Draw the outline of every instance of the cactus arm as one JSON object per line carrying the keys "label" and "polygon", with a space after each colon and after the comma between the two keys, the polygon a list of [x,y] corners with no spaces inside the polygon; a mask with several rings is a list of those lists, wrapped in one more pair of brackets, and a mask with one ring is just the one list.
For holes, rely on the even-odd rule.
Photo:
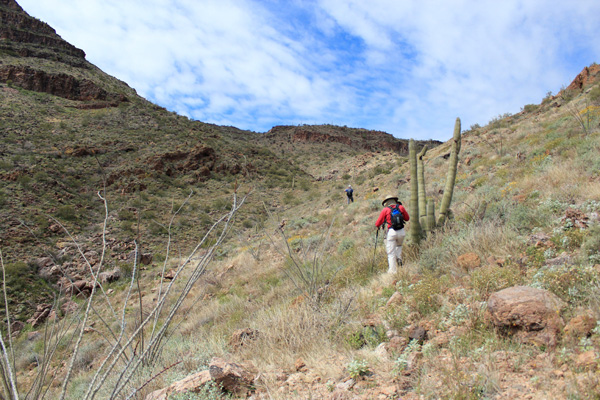
{"label": "cactus arm", "polygon": [[451,202],[456,178],[458,160],[458,156],[461,146],[461,123],[460,118],[457,118],[455,125],[451,152],[446,182],[442,200],[441,202],[438,221],[438,225],[442,225],[445,221],[447,217]]}
{"label": "cactus arm", "polygon": [[410,208],[410,213],[413,217],[410,222],[408,237],[409,242],[413,244],[419,244],[421,236],[421,227],[419,221],[419,212],[418,189],[417,167],[416,146],[414,139],[410,139],[409,144],[409,155],[410,167],[411,185]]}

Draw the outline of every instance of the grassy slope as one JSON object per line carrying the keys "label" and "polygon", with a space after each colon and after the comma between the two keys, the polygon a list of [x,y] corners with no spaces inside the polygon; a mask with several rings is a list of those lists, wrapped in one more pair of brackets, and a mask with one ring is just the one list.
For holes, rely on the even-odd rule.
{"label": "grassy slope", "polygon": [[[76,110],[68,100],[0,85],[2,133],[1,169],[4,177],[18,170],[15,180],[4,179],[1,193],[4,261],[15,274],[34,258],[58,249],[66,235],[49,231],[49,216],[55,216],[87,242],[102,220],[102,208],[96,197],[104,176],[116,173],[120,178],[108,188],[110,234],[124,241],[137,236],[137,215],[141,217],[142,243],[159,259],[164,257],[166,237],[158,224],[168,224],[173,203],[181,204],[192,188],[198,193],[176,221],[175,240],[182,255],[196,236],[226,207],[237,176],[242,191],[255,189],[231,237],[193,297],[203,301],[184,305],[186,316],[158,364],[146,371],[147,377],[178,360],[185,361],[145,386],[144,393],[201,368],[214,355],[224,355],[234,361],[251,360],[263,374],[257,388],[277,398],[322,397],[363,361],[374,374],[361,380],[354,391],[368,399],[375,396],[379,387],[394,385],[401,391],[436,398],[512,397],[527,394],[558,398],[585,398],[598,391],[598,379],[576,365],[576,357],[589,347],[598,351],[598,333],[583,344],[565,337],[556,351],[520,345],[499,335],[484,322],[482,308],[491,292],[515,284],[535,284],[553,291],[568,303],[565,319],[584,311],[599,318],[597,225],[585,230],[573,229],[560,219],[569,205],[590,214],[599,211],[600,182],[598,119],[594,119],[592,131],[585,136],[568,110],[584,110],[587,95],[577,93],[568,103],[560,99],[529,108],[529,112],[496,120],[484,127],[465,132],[453,207],[454,221],[424,242],[419,254],[406,253],[404,269],[395,277],[381,275],[387,264],[380,243],[374,256],[374,222],[380,210],[380,199],[389,192],[408,200],[408,187],[397,182],[409,176],[405,159],[388,154],[353,153],[339,161],[300,155],[281,158],[253,141],[255,134],[186,120],[135,97],[129,88],[93,69],[71,71],[131,97],[132,102],[103,110]],[[200,143],[215,148],[223,165],[233,164],[243,153],[255,168],[248,175],[216,174],[201,183],[194,174],[169,176],[162,172],[133,176],[126,171],[154,156],[173,151],[173,144],[184,152]],[[321,290],[321,308],[314,310],[286,275],[288,242],[293,255],[311,267],[314,263],[313,250],[318,246],[323,276],[314,279]],[[405,374],[398,359],[410,359],[417,349],[401,344],[387,358],[374,351],[388,330],[398,330],[404,338],[410,326],[417,323],[427,327],[433,340],[419,352],[413,373]],[[79,357],[72,398],[85,388],[89,371],[100,363],[103,346],[96,333],[90,333]],[[429,151],[426,162],[428,194],[438,200],[444,183],[448,143]],[[27,382],[32,361],[40,351],[39,341],[28,341],[21,335],[17,363],[23,382]],[[249,326],[262,332],[257,341],[237,351],[226,344],[233,330]],[[156,262],[141,274],[143,304],[151,303],[160,264]],[[302,356],[309,369],[307,384],[284,384],[278,377],[293,373],[295,359]],[[483,261],[483,267],[467,272],[456,265],[458,255],[475,251]],[[288,161],[315,172],[339,171],[333,181],[315,182]],[[574,263],[548,269],[546,260],[564,252],[573,257]],[[542,232],[551,236],[552,248],[532,246],[531,235]],[[343,190],[349,182],[356,188],[356,202],[346,207]],[[97,156],[74,157],[71,150],[82,147],[101,149]],[[125,282],[110,284],[116,305],[124,298]],[[36,59],[36,67],[62,72],[63,65]],[[386,302],[396,290],[402,295],[403,303],[385,308]],[[140,192],[127,190],[131,184],[147,186]],[[485,261],[490,257],[504,260],[502,266]],[[276,229],[285,220],[285,239]],[[19,58],[3,57],[3,62],[25,62]],[[37,236],[36,240],[19,221],[30,227]],[[366,320],[373,320],[374,329],[364,327]]]}

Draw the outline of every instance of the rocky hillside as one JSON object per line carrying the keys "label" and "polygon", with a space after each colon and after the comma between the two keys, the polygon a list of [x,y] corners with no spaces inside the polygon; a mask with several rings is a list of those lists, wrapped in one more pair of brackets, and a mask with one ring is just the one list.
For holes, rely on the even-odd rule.
{"label": "rocky hillside", "polygon": [[[288,208],[290,201],[302,202],[314,195],[308,190],[315,180],[313,164],[277,151],[282,142],[279,135],[267,135],[192,121],[146,101],[125,83],[107,75],[85,59],[85,53],[66,42],[49,25],[30,16],[13,0],[0,0],[0,119],[2,123],[0,151],[0,240],[10,253],[8,260],[27,266],[26,283],[44,286],[35,272],[47,264],[32,263],[32,258],[22,259],[23,255],[54,259],[54,265],[67,229],[79,232],[84,229],[95,235],[103,212],[97,192],[105,193],[111,216],[122,229],[116,229],[111,243],[114,248],[128,248],[134,238],[145,243],[148,252],[163,240],[175,203],[182,204],[192,190],[195,194],[188,203],[193,211],[185,223],[177,227],[182,234],[190,236],[209,226],[229,202],[234,188],[255,193],[241,212],[236,224],[242,230],[252,229],[265,219],[265,204],[274,210]],[[353,138],[348,144],[340,143],[343,156],[335,158],[353,166],[352,156],[369,154],[371,147],[386,148],[400,140],[379,132],[383,145],[377,147],[377,139],[369,139],[369,147],[355,145]],[[52,298],[52,292],[38,290],[33,300],[27,294],[14,290],[20,297],[15,300],[24,319],[31,315],[43,297]],[[318,154],[323,165],[330,165],[328,149],[322,148],[309,154]],[[83,264],[76,262],[72,272],[81,277],[85,275]],[[368,163],[361,162],[354,174],[374,167]],[[331,135],[346,128],[327,127]],[[338,177],[350,171],[338,169]],[[283,197],[290,188],[296,190]]]}
{"label": "rocky hillside", "polygon": [[[13,0],[0,0],[0,251],[10,314],[2,319],[2,337],[9,350],[0,358],[3,398],[57,398],[63,398],[216,399],[224,397],[262,399],[516,399],[595,399],[600,391],[600,161],[600,92],[598,64],[587,66],[569,87],[513,115],[502,115],[483,126],[464,128],[449,221],[422,235],[420,244],[405,242],[401,271],[389,275],[382,236],[373,229],[384,196],[395,193],[408,206],[412,177],[403,141],[381,132],[325,125],[275,128],[264,134],[192,121],[145,101],[130,87],[87,62],[84,53],[64,42],[50,27],[26,14]],[[430,142],[423,160],[426,198],[439,206],[445,187],[451,143]],[[344,187],[355,187],[355,202],[346,205]],[[234,191],[245,203],[231,203]]]}

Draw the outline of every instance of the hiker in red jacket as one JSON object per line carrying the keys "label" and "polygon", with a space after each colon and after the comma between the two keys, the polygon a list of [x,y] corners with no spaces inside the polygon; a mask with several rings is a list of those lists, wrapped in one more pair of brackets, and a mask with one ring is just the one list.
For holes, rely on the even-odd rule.
{"label": "hiker in red jacket", "polygon": [[388,229],[385,244],[386,250],[388,257],[388,273],[396,273],[398,264],[402,265],[402,246],[405,236],[404,222],[409,221],[409,215],[396,196],[387,196],[382,203],[384,207],[379,216],[375,224],[377,229],[386,224]]}

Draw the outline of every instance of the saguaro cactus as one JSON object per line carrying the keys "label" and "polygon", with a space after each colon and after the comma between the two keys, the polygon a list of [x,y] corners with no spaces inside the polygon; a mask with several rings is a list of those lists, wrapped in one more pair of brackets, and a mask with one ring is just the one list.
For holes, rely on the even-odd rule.
{"label": "saguaro cactus", "polygon": [[410,165],[411,187],[410,206],[409,204],[410,212],[410,228],[407,236],[408,241],[413,244],[419,244],[421,237],[421,226],[419,220],[419,210],[418,189],[416,144],[414,140],[410,138],[409,145],[409,157]]}
{"label": "saguaro cactus", "polygon": [[441,202],[438,221],[438,225],[441,225],[445,222],[452,199],[457,170],[458,156],[461,146],[461,122],[459,117],[456,120],[454,131],[453,140],[446,182],[442,200]]}
{"label": "saguaro cactus", "polygon": [[427,202],[427,210],[426,225],[426,229],[428,232],[432,231],[435,227],[436,226],[435,217],[435,207],[434,200],[430,198]]}
{"label": "saguaro cactus", "polygon": [[422,149],[417,156],[417,163],[418,185],[418,192],[419,214],[419,218],[421,226],[424,227],[426,226],[426,217],[427,215],[425,182],[424,169],[424,163],[423,159],[428,149],[426,144]]}

